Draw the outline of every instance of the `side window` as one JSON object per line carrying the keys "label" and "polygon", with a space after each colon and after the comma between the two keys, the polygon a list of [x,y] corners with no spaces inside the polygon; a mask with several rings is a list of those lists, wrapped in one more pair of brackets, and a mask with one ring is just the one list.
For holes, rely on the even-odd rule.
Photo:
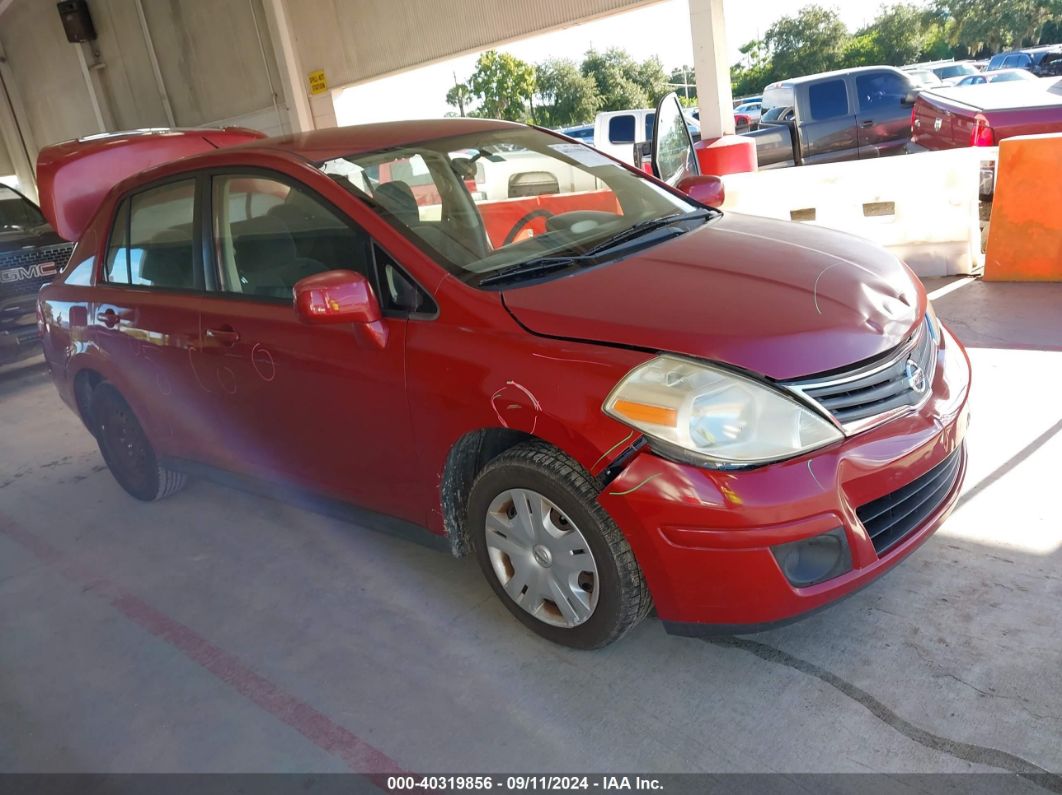
{"label": "side window", "polygon": [[655,112],[651,112],[646,115],[645,120],[645,124],[644,141],[653,141],[654,128],[656,116]]}
{"label": "side window", "polygon": [[907,82],[899,75],[889,72],[860,74],[856,78],[856,86],[860,112],[883,108],[894,108],[899,106],[909,89]]}
{"label": "side window", "polygon": [[214,237],[222,287],[225,292],[291,300],[293,284],[305,277],[328,270],[343,269],[359,271],[369,276],[370,255],[367,235],[307,191],[270,178],[246,176],[221,176],[212,180]]}
{"label": "side window", "polygon": [[844,79],[834,79],[810,85],[809,90],[810,113],[813,120],[819,121],[847,115],[849,111],[847,92]]}
{"label": "side window", "polygon": [[629,114],[612,117],[609,121],[608,137],[611,144],[631,144],[635,143],[635,120],[634,116]]}
{"label": "side window", "polygon": [[110,239],[104,274],[106,282],[167,289],[194,289],[201,286],[194,250],[195,179],[188,179],[143,191],[123,200],[116,213]]}

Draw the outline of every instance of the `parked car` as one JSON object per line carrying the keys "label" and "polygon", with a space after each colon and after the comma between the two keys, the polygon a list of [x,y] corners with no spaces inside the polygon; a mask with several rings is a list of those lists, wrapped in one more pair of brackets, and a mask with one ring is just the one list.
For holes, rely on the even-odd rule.
{"label": "parked car", "polygon": [[[634,164],[636,160],[636,150],[640,150],[643,144],[650,144],[653,139],[653,133],[656,117],[656,109],[629,109],[625,110],[600,112],[595,119],[593,139],[586,142],[599,150],[630,164]],[[697,108],[682,108],[690,134],[697,140],[701,134]]]}
{"label": "parked car", "polygon": [[991,58],[985,71],[993,71],[1014,68],[1027,70],[1037,76],[1049,76],[1058,74],[1058,59],[1062,52],[1062,48],[1058,45],[1042,46],[999,53]]}
{"label": "parked car", "polygon": [[594,125],[591,124],[570,127],[559,130],[562,134],[575,139],[592,145],[594,137]]}
{"label": "parked car", "polygon": [[1011,136],[1062,131],[1062,81],[1034,80],[1017,82],[996,82],[983,85],[963,86],[924,91],[919,94],[911,115],[912,135],[908,150],[914,152],[973,146],[995,146],[1002,140]]}
{"label": "parked car", "polygon": [[953,85],[961,86],[976,85],[982,85],[987,83],[1008,82],[1034,81],[1038,78],[1026,69],[1004,69],[980,73],[959,78]]}
{"label": "parked car", "polygon": [[945,82],[951,80],[977,74],[981,71],[973,61],[961,61],[956,62],[932,66],[931,70],[940,80]]}
{"label": "parked car", "polygon": [[[145,167],[154,140],[142,140],[115,158],[120,142],[66,145],[41,154],[43,205],[60,232],[79,241],[67,270],[39,296],[46,357],[60,394],[93,433],[117,482],[138,500],[155,500],[178,491],[189,473],[233,472],[275,495],[283,483],[360,506],[366,522],[393,528],[423,527],[473,555],[494,591],[514,616],[541,636],[575,647],[596,647],[614,641],[654,608],[671,632],[744,631],[824,606],[874,580],[922,544],[952,510],[964,475],[969,365],[962,347],[935,318],[918,278],[885,249],[823,228],[720,213],[719,179],[699,174],[685,118],[673,95],[658,110],[653,158],[657,179],[564,136],[503,121],[454,119],[346,127],[254,142]],[[473,157],[499,162],[526,150],[586,172],[598,190],[477,201],[465,185]],[[432,174],[440,207],[428,207],[397,174],[413,163]],[[71,168],[83,178],[76,191],[53,190]]]}
{"label": "parked car", "polygon": [[905,69],[903,70],[912,81],[912,85],[916,88],[923,88],[944,85],[943,81],[939,78],[935,72],[930,69],[912,69],[914,70]]}
{"label": "parked car", "polygon": [[36,314],[36,296],[40,287],[50,281],[64,266],[74,245],[60,238],[47,223],[36,205],[12,187],[0,184],[0,366],[40,354],[39,335]]}
{"label": "parked car", "polygon": [[764,91],[759,129],[747,135],[755,139],[760,169],[879,157],[903,153],[910,135],[910,109],[914,101],[915,88],[909,76],[893,67],[862,67],[819,74],[772,83]]}
{"label": "parked car", "polygon": [[761,114],[761,102],[747,102],[735,108],[735,114],[742,114],[748,117],[751,124],[754,126],[758,124]]}

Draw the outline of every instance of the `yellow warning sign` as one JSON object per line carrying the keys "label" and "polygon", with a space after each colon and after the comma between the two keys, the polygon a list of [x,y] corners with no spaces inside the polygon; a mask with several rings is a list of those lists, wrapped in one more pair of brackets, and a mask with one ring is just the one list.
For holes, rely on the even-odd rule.
{"label": "yellow warning sign", "polygon": [[308,78],[310,93],[314,95],[324,93],[328,90],[328,86],[326,76],[324,70],[316,70],[309,73]]}

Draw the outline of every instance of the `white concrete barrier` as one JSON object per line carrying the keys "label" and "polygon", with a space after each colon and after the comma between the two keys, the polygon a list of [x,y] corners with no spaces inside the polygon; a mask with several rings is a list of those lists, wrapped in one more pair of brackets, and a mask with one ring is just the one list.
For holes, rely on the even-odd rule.
{"label": "white concrete barrier", "polygon": [[723,177],[727,196],[722,209],[756,215],[811,223],[865,237],[890,249],[922,277],[968,274],[983,268],[978,206],[981,161],[995,161],[998,149],[981,147],[728,175]]}

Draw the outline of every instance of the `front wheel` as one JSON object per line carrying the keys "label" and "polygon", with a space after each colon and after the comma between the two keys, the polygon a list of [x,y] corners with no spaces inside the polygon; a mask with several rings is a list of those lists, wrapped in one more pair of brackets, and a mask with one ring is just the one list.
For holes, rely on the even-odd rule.
{"label": "front wheel", "polygon": [[145,501],[159,500],[176,492],[185,486],[187,479],[185,474],[159,465],[154,451],[139,421],[119,391],[110,382],[102,382],[92,391],[91,418],[94,424],[94,431],[102,456],[119,485],[135,498]]}
{"label": "front wheel", "polygon": [[586,649],[603,647],[622,636],[646,616],[652,604],[644,578],[625,537],[596,499],[598,494],[589,475],[575,462],[545,443],[531,442],[516,446],[490,462],[478,476],[470,493],[467,516],[471,542],[477,559],[492,588],[516,618],[543,637],[563,645]]}

